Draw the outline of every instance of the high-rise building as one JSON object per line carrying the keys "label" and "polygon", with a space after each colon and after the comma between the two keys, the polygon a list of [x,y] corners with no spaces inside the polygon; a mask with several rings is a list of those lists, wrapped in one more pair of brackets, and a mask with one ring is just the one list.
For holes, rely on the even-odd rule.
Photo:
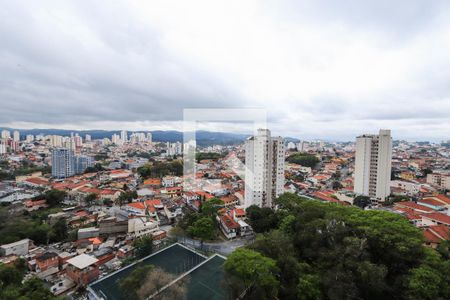
{"label": "high-rise building", "polygon": [[57,178],[64,178],[72,176],[75,174],[75,163],[74,154],[72,150],[67,148],[56,148],[52,150],[52,177]]}
{"label": "high-rise building", "polygon": [[275,198],[282,194],[284,189],[284,171],[285,149],[282,137],[271,137],[270,131],[266,129],[258,129],[257,135],[247,139],[245,146],[246,153],[245,158],[245,164],[246,168],[245,175],[245,208],[254,205],[261,207],[273,207]]}
{"label": "high-rise building", "polygon": [[383,202],[390,194],[391,163],[392,153],[392,144],[391,131],[381,129],[378,135],[361,135],[356,138],[355,170],[354,175],[354,191],[356,194],[368,196],[378,202]]}
{"label": "high-rise building", "polygon": [[121,136],[121,140],[124,142],[127,142],[128,140],[128,132],[126,130],[122,130],[120,136]]}
{"label": "high-rise building", "polygon": [[13,139],[15,142],[19,142],[20,140],[20,132],[16,130],[16,131],[13,132]]}
{"label": "high-rise building", "polygon": [[94,166],[94,160],[92,157],[84,155],[76,155],[75,158],[75,172],[76,174],[80,174],[84,173],[87,168],[90,167]]}
{"label": "high-rise building", "polygon": [[91,140],[91,135],[87,134],[85,136],[85,140],[86,142],[90,142]]}
{"label": "high-rise building", "polygon": [[1,134],[1,138],[6,140],[10,138],[11,137],[10,135],[10,131],[6,130],[2,130]]}
{"label": "high-rise building", "polygon": [[63,141],[63,137],[58,135],[51,135],[50,138],[50,143],[52,147],[62,147]]}
{"label": "high-rise building", "polygon": [[113,134],[112,137],[112,143],[116,144],[117,145],[121,144],[121,140],[119,135],[117,134]]}
{"label": "high-rise building", "polygon": [[151,143],[152,141],[152,133],[148,132],[147,135],[147,141]]}
{"label": "high-rise building", "polygon": [[73,141],[75,145],[75,147],[81,147],[82,145],[82,138],[78,133],[73,137]]}
{"label": "high-rise building", "polygon": [[0,155],[6,154],[7,152],[7,144],[5,143],[0,139]]}

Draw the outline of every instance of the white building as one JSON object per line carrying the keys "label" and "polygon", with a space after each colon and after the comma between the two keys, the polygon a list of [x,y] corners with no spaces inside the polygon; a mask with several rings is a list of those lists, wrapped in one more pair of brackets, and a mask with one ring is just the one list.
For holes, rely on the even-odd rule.
{"label": "white building", "polygon": [[6,140],[10,138],[11,137],[10,135],[10,131],[6,130],[2,130],[1,134],[1,138]]}
{"label": "white building", "polygon": [[0,256],[6,256],[13,255],[22,256],[28,254],[29,248],[31,242],[32,241],[28,239],[24,239],[13,243],[1,245],[0,248]]}
{"label": "white building", "polygon": [[272,207],[274,199],[283,193],[284,183],[284,167],[285,151],[283,141],[281,137],[271,137],[270,131],[266,129],[259,129],[256,136],[248,138],[245,144],[246,154],[246,159],[245,163],[246,167],[245,178],[245,208],[254,205],[261,207]]}
{"label": "white building", "polygon": [[0,142],[0,155],[8,153],[7,152],[7,144],[2,141],[1,139]]}
{"label": "white building", "polygon": [[357,137],[356,142],[355,167],[354,180],[354,191],[356,194],[369,196],[374,200],[383,202],[390,194],[391,161],[392,155],[392,140],[390,130],[380,130],[378,135],[364,135]]}
{"label": "white building", "polygon": [[126,130],[122,130],[120,134],[121,138],[121,139],[123,142],[127,142],[128,140],[128,132]]}
{"label": "white building", "polygon": [[20,132],[16,130],[16,131],[13,132],[13,139],[15,142],[19,142],[20,140]]}

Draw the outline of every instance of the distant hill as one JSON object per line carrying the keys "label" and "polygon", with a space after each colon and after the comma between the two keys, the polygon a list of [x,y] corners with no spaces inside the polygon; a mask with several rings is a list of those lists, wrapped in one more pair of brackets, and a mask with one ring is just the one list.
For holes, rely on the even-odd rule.
{"label": "distant hill", "polygon": [[[29,134],[36,135],[42,134],[45,135],[53,135],[70,136],[71,133],[78,134],[83,137],[88,133],[94,139],[110,138],[114,134],[120,134],[120,131],[96,130],[76,130],[54,129],[26,129],[4,128],[0,128],[0,130],[6,129],[10,131],[19,130],[22,138]],[[241,143],[250,135],[219,132],[197,131],[196,136],[198,145],[205,146],[216,144],[227,145]],[[183,142],[183,132],[177,131],[167,131],[157,130],[155,131],[136,131],[146,133],[151,132],[153,141],[158,142]]]}
{"label": "distant hill", "polygon": [[[110,138],[114,134],[121,134],[118,130],[113,131],[103,130],[76,130],[54,129],[26,129],[4,128],[0,128],[0,130],[6,129],[10,131],[19,130],[22,138],[29,134],[36,135],[40,134],[47,135],[53,135],[70,136],[71,133],[78,134],[83,137],[88,133],[94,139]],[[251,135],[246,134],[219,132],[201,131],[196,132],[197,145],[201,146],[218,145],[230,145],[242,143]],[[152,138],[154,142],[183,142],[183,132],[171,130],[166,131],[160,130],[154,131],[135,131],[138,132],[152,133]],[[292,141],[297,142],[300,140],[287,137],[286,141]],[[133,131],[129,131],[130,134]]]}

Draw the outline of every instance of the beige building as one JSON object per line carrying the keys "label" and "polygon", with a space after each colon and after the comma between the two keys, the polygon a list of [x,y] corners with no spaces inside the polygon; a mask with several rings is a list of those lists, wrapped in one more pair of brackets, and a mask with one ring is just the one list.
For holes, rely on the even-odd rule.
{"label": "beige building", "polygon": [[370,197],[377,202],[383,202],[390,194],[391,161],[392,155],[392,140],[390,130],[385,130],[381,129],[378,135],[362,135],[357,137],[356,142],[355,167],[354,178],[354,193],[361,195],[365,195]]}
{"label": "beige building", "polygon": [[258,129],[258,135],[249,138],[246,142],[245,147],[246,154],[245,163],[246,170],[245,173],[245,208],[254,205],[261,207],[272,207],[274,199],[283,193],[285,180],[284,175],[284,169],[285,151],[282,137],[271,137],[270,131],[266,129]]}
{"label": "beige building", "polygon": [[450,172],[438,171],[427,175],[427,183],[434,186],[439,188],[442,189],[450,190]]}

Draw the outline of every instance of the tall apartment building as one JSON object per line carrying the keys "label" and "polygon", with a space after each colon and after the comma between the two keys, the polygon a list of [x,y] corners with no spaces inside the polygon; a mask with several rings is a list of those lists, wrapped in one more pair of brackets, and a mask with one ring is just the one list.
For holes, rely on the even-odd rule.
{"label": "tall apartment building", "polygon": [[57,178],[64,178],[72,176],[75,174],[75,161],[74,154],[72,150],[67,148],[56,148],[52,150],[52,177]]}
{"label": "tall apartment building", "polygon": [[87,168],[90,167],[94,166],[94,160],[92,157],[85,155],[76,155],[75,158],[75,172],[76,174],[80,174],[84,173]]}
{"label": "tall apartment building", "polygon": [[123,142],[127,142],[128,140],[128,132],[126,130],[122,130],[120,134],[121,138],[121,139]]}
{"label": "tall apartment building", "polygon": [[245,172],[245,206],[246,208],[252,205],[256,205],[260,207],[273,207],[275,198],[282,194],[284,189],[284,169],[285,151],[282,137],[271,137],[270,131],[266,129],[258,129],[257,135],[247,139],[245,146],[246,153],[245,160],[246,171]]}
{"label": "tall apartment building", "polygon": [[16,130],[16,131],[13,132],[13,141],[18,142],[20,141],[20,132]]}
{"label": "tall apartment building", "polygon": [[2,130],[1,134],[1,138],[6,140],[10,138],[11,137],[10,132],[11,131],[6,130]]}
{"label": "tall apartment building", "polygon": [[370,197],[378,202],[383,202],[390,194],[391,163],[392,153],[392,140],[390,130],[382,130],[381,128],[378,135],[361,135],[356,138],[355,173],[354,174],[354,193],[361,195],[365,195]]}

